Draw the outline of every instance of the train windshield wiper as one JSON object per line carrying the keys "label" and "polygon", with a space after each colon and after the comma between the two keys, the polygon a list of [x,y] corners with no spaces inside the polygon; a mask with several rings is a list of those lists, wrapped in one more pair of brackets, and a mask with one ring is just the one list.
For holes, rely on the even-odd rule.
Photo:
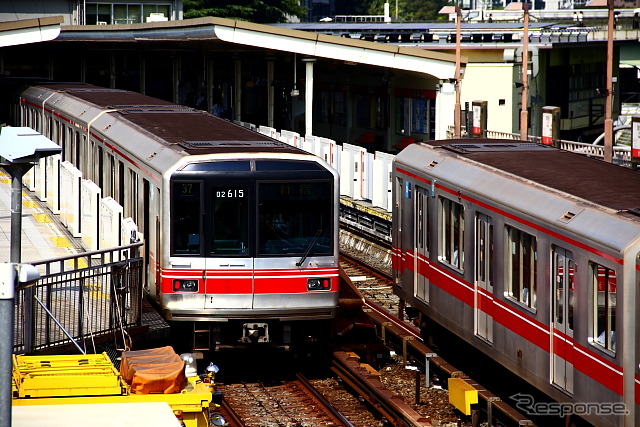
{"label": "train windshield wiper", "polygon": [[308,256],[311,250],[317,241],[323,231],[320,228],[316,233],[313,240],[312,241],[307,248],[304,254],[301,259],[297,262],[296,261],[296,266],[301,266]]}

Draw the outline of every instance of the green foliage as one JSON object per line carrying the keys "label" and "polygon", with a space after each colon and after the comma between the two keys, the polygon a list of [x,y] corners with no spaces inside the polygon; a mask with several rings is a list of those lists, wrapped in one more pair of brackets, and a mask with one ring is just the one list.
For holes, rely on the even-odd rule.
{"label": "green foliage", "polygon": [[287,21],[287,16],[296,16],[301,18],[306,16],[306,9],[300,6],[297,0],[184,0],[183,7],[185,19],[211,16],[242,20],[260,23],[279,23]]}

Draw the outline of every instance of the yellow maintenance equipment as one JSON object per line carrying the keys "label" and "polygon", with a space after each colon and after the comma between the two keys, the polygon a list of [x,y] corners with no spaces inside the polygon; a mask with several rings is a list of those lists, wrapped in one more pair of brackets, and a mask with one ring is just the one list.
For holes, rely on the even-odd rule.
{"label": "yellow maintenance equipment", "polygon": [[167,403],[175,416],[186,427],[207,427],[209,422],[209,407],[216,407],[212,402],[213,384],[202,382],[199,377],[190,377],[181,382],[182,388],[174,393],[134,393],[110,360],[107,354],[103,354],[77,355],[13,356],[13,396],[12,405],[16,407],[50,405],[68,405],[68,408],[76,408],[80,405],[119,404],[131,404],[132,408],[142,403]]}
{"label": "yellow maintenance equipment", "polygon": [[470,384],[461,378],[452,377],[448,379],[449,401],[456,408],[466,415],[471,415],[471,404],[475,404],[478,403],[478,391]]}

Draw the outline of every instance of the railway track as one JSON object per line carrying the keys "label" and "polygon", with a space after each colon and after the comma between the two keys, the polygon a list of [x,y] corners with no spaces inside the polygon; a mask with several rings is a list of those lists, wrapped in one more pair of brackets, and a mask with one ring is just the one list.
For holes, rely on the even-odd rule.
{"label": "railway track", "polygon": [[229,427],[300,426],[312,427],[317,426],[341,426],[350,427],[354,426],[303,376],[299,373],[295,380],[270,383],[242,383],[219,386],[224,395],[223,412]]}
{"label": "railway track", "polygon": [[[478,406],[475,415],[467,419],[475,425],[474,419],[481,411],[483,419],[490,419],[506,426],[515,425],[534,425],[533,422],[442,358],[422,342],[419,329],[409,321],[404,320],[405,308],[397,296],[393,295],[391,277],[388,272],[367,265],[366,260],[362,260],[355,256],[342,253],[341,264],[347,275],[352,278],[354,284],[365,298],[364,310],[375,325],[384,344],[397,350],[402,364],[415,365],[415,369],[429,375],[429,380],[444,383],[451,377],[459,378],[471,385],[478,391]],[[443,396],[435,389],[417,386],[418,376],[414,382],[404,380],[405,385],[393,384],[401,375],[388,375],[387,386],[396,390],[407,401],[412,402],[419,413],[432,419],[437,419],[442,416],[449,418],[452,410],[442,405],[441,399],[448,401],[448,396]],[[429,365],[426,370],[427,358]]]}

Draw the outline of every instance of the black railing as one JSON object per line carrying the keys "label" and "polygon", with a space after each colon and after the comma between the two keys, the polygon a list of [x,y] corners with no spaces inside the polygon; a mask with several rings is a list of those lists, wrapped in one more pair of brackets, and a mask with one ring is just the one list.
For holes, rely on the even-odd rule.
{"label": "black railing", "polygon": [[142,283],[143,260],[137,254],[142,243],[135,243],[130,245],[98,251],[87,252],[33,263],[40,272],[41,277],[35,286],[16,292],[15,302],[15,326],[14,353],[27,354],[67,345],[74,345],[81,353],[94,352],[96,343],[110,337],[125,345],[127,329],[141,325]]}

